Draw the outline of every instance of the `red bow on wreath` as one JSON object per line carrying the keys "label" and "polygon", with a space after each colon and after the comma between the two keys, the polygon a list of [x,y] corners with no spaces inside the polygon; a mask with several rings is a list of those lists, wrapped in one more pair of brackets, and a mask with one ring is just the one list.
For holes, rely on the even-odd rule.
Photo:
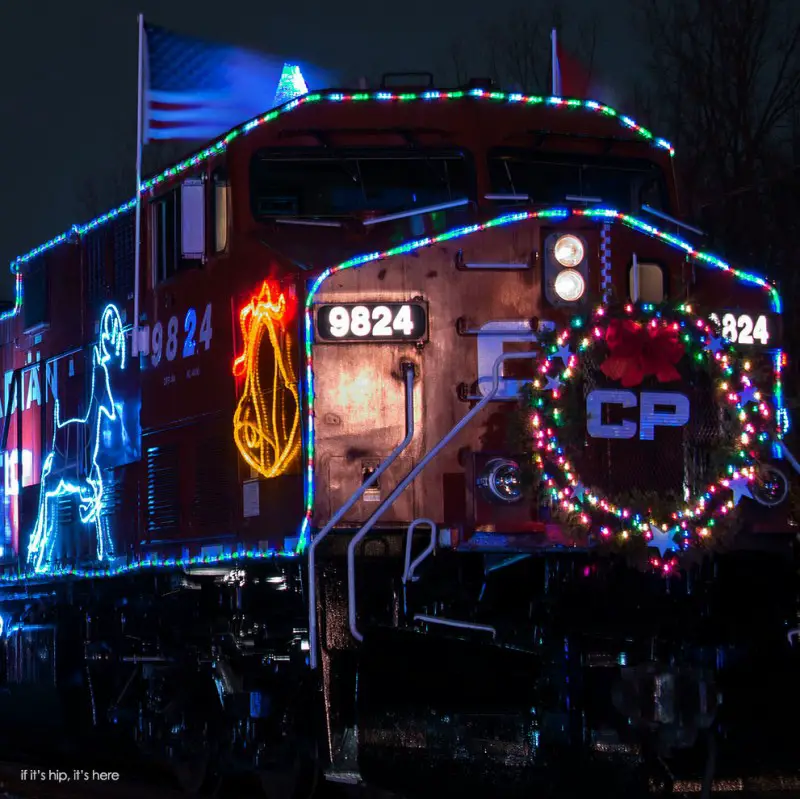
{"label": "red bow on wreath", "polygon": [[680,375],[675,366],[686,352],[677,332],[672,327],[643,325],[627,319],[610,321],[606,333],[605,338],[610,354],[600,367],[604,375],[613,380],[618,380],[626,388],[638,385],[649,375],[655,375],[659,382],[670,382],[680,379]]}

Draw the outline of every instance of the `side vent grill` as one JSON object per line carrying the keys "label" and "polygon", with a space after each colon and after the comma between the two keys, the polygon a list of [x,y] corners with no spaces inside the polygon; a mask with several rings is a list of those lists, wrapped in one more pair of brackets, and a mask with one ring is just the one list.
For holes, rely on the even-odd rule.
{"label": "side vent grill", "polygon": [[117,219],[114,225],[114,265],[115,297],[121,301],[127,300],[133,293],[134,283],[135,239],[135,217],[133,213],[129,213]]}
{"label": "side vent grill", "polygon": [[[76,497],[70,493],[58,497],[56,514],[57,534],[56,541],[61,543],[62,553],[66,558],[81,553],[83,541],[76,540],[76,532],[81,533],[75,528],[80,524],[77,518]],[[92,527],[86,526],[87,534],[94,531]],[[71,551],[78,544],[78,553]]]}
{"label": "side vent grill", "polygon": [[146,454],[147,470],[147,526],[150,539],[168,539],[176,537],[179,529],[180,495],[178,477],[179,473],[179,462],[177,445],[149,447]]}
{"label": "side vent grill", "polygon": [[234,500],[232,475],[236,473],[231,463],[231,451],[228,434],[219,433],[198,441],[197,448],[198,455],[195,459],[195,489],[193,512],[195,528],[205,534],[224,533],[230,531],[232,523],[232,511]]}
{"label": "side vent grill", "polygon": [[101,512],[102,517],[112,517],[121,510],[123,499],[123,482],[113,470],[106,470],[103,474],[103,498]]}

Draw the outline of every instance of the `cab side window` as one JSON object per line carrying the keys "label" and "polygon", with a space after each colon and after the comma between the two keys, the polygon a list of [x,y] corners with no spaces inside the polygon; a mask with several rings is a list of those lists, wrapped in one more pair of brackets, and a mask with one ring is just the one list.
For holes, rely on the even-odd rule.
{"label": "cab side window", "polygon": [[157,285],[170,279],[179,272],[201,266],[206,254],[205,231],[205,181],[198,179],[187,179],[178,187],[154,200],[151,205],[152,257],[154,284]]}
{"label": "cab side window", "polygon": [[231,215],[230,211],[231,193],[227,170],[223,167],[219,167],[212,173],[210,198],[211,204],[212,246],[213,252],[217,254],[226,252],[228,247]]}

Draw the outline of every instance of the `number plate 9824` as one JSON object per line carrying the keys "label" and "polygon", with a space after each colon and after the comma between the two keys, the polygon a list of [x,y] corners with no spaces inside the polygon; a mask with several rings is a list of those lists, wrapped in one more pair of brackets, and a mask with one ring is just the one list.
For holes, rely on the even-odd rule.
{"label": "number plate 9824", "polygon": [[781,342],[780,316],[776,314],[761,312],[749,312],[738,310],[723,310],[710,314],[710,319],[718,325],[722,336],[733,344],[742,347],[748,348],[752,347],[768,349],[774,349],[779,347]]}
{"label": "number plate 9824", "polygon": [[339,342],[367,342],[418,341],[426,338],[428,330],[427,307],[426,303],[415,301],[411,302],[346,303],[318,305],[316,312],[316,332],[318,340],[332,343]]}

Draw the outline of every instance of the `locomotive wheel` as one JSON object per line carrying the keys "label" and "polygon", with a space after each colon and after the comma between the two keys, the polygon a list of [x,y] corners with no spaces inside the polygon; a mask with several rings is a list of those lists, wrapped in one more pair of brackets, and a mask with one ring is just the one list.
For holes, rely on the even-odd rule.
{"label": "locomotive wheel", "polygon": [[317,746],[315,742],[304,741],[299,743],[291,762],[282,767],[260,772],[259,777],[261,787],[266,799],[310,799],[315,794],[319,781],[320,772]]}

